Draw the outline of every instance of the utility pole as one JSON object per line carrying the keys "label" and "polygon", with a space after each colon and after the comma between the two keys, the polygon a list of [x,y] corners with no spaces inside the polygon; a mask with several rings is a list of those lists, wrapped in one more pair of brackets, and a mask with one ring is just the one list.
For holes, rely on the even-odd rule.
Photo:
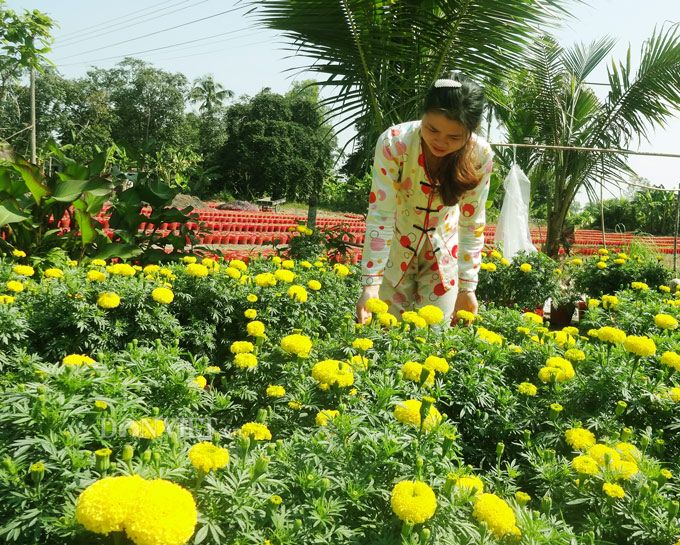
{"label": "utility pole", "polygon": [[36,116],[35,93],[35,68],[31,66],[30,73],[30,98],[31,120],[31,163],[35,165],[37,161],[36,142],[37,138],[36,133]]}

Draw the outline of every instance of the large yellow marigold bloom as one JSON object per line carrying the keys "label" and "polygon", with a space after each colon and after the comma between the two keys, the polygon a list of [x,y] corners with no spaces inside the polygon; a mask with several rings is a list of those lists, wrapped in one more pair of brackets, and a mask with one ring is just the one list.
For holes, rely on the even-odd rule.
{"label": "large yellow marigold bloom", "polygon": [[620,454],[622,459],[629,462],[637,463],[641,459],[642,455],[635,445],[625,442],[620,442],[615,444],[614,449]]}
{"label": "large yellow marigold bloom", "polygon": [[484,484],[482,480],[478,477],[473,475],[467,475],[456,478],[454,485],[456,488],[469,490],[474,492],[475,494],[479,494],[484,492]]}
{"label": "large yellow marigold bloom", "polygon": [[323,427],[327,426],[329,420],[332,420],[340,415],[338,410],[325,409],[318,412],[315,418],[315,421],[318,426]]}
{"label": "large yellow marigold bloom", "polygon": [[270,430],[264,424],[251,422],[245,424],[241,427],[239,432],[241,436],[246,437],[251,437],[258,441],[267,440],[271,440],[272,436]]}
{"label": "large yellow marigold bloom", "polygon": [[273,274],[269,273],[260,273],[255,276],[255,284],[260,287],[274,287],[277,283],[277,279]]}
{"label": "large yellow marigold bloom", "polygon": [[558,382],[564,382],[573,379],[575,375],[575,372],[571,363],[571,362],[566,359],[556,356],[548,358],[545,367],[541,368],[538,375],[539,379],[543,382],[549,382],[553,379]]}
{"label": "large yellow marigold bloom", "polygon": [[190,539],[194,532],[198,515],[194,499],[190,492],[175,483],[160,479],[155,479],[147,483],[143,490],[143,495],[135,508],[131,513],[125,525],[126,533],[136,545],[183,545]]}
{"label": "large yellow marigold bloom", "polygon": [[571,463],[574,470],[580,474],[589,475],[594,475],[598,474],[599,470],[598,464],[596,460],[590,456],[586,455],[581,455],[574,458]]}
{"label": "large yellow marigold bloom", "polygon": [[493,494],[487,493],[483,493],[476,496],[473,511],[473,515],[478,521],[486,523],[490,530],[496,537],[501,538],[507,535],[519,536],[521,533],[519,529],[516,525],[516,521],[514,513],[508,504],[501,498]]}
{"label": "large yellow marigold bloom", "polygon": [[106,477],[95,482],[87,487],[80,495],[76,503],[76,520],[88,530],[100,534],[107,535],[112,532],[118,532],[123,531],[131,513],[137,506],[140,499],[140,492],[146,484],[145,480],[138,475],[127,476]]}
{"label": "large yellow marigold bloom", "polygon": [[312,375],[322,388],[326,389],[333,385],[340,387],[346,387],[351,386],[354,382],[354,376],[352,366],[347,363],[332,359],[327,359],[319,362],[312,367]]}
{"label": "large yellow marigold bloom", "polygon": [[482,340],[490,344],[502,345],[503,341],[503,337],[499,334],[482,327],[477,328],[477,337]]}
{"label": "large yellow marigold bloom", "polygon": [[596,444],[596,437],[591,431],[581,428],[572,428],[565,431],[565,441],[575,450],[584,451]]}
{"label": "large yellow marigold bloom", "polygon": [[660,360],[662,364],[670,367],[674,369],[680,373],[680,355],[675,352],[669,351],[665,351],[662,355]]}
{"label": "large yellow marigold bloom", "polygon": [[[401,367],[402,374],[406,379],[414,382],[419,383],[421,378],[422,373],[425,367],[419,363],[414,361],[408,361]],[[435,373],[432,369],[427,369],[428,373],[425,383],[426,385],[430,386],[434,385]]]}
{"label": "large yellow marigold bloom", "polygon": [[161,435],[162,435],[165,430],[165,425],[163,419],[144,418],[129,423],[128,432],[131,436],[148,439],[155,439]]}
{"label": "large yellow marigold bloom", "polygon": [[64,357],[62,361],[64,366],[74,366],[78,367],[83,366],[89,366],[95,363],[95,360],[88,356],[81,354],[71,354]]}
{"label": "large yellow marigold bloom", "polygon": [[429,485],[421,481],[401,481],[394,486],[391,493],[391,507],[396,516],[403,521],[413,524],[420,524],[430,519],[435,513],[437,506],[437,501],[434,492]]}
{"label": "large yellow marigold bloom", "polygon": [[377,298],[370,298],[366,303],[366,310],[371,313],[380,314],[388,312],[389,307],[386,303]]}
{"label": "large yellow marigold bloom", "polygon": [[248,369],[256,367],[258,363],[257,357],[253,354],[244,352],[235,354],[234,358],[234,362],[235,366],[241,369]]}
{"label": "large yellow marigold bloom", "polygon": [[285,396],[286,392],[284,387],[279,385],[269,385],[266,390],[267,397],[275,398],[279,398]]}
{"label": "large yellow marigold bloom", "polygon": [[207,277],[209,273],[209,269],[204,265],[196,263],[191,263],[186,266],[186,272],[191,276],[199,278]]}
{"label": "large yellow marigold bloom", "polygon": [[625,497],[625,493],[624,489],[620,486],[616,484],[610,483],[604,483],[602,486],[602,491],[608,496],[616,499],[620,499]]}
{"label": "large yellow marigold bloom", "polygon": [[219,469],[226,466],[229,461],[229,453],[227,449],[218,446],[208,441],[204,441],[192,446],[188,452],[188,456],[194,468],[204,473],[208,473],[213,470]]}
{"label": "large yellow marigold bloom", "polygon": [[[420,427],[421,423],[421,418],[420,413],[422,404],[420,400],[411,399],[399,403],[395,406],[394,413],[395,418],[402,423],[416,427]],[[431,406],[428,414],[423,424],[423,429],[429,431],[441,422],[442,417],[438,410],[433,406]]]}
{"label": "large yellow marigold bloom", "polygon": [[21,276],[32,277],[35,273],[33,267],[26,265],[15,265],[13,268],[13,272],[18,275]]}
{"label": "large yellow marigold bloom", "polygon": [[119,306],[121,301],[119,296],[113,292],[104,292],[99,295],[97,302],[98,306],[104,309],[113,309]]}
{"label": "large yellow marigold bloom", "polygon": [[282,338],[281,343],[281,348],[288,353],[296,355],[304,358],[308,357],[312,347],[312,342],[310,338],[304,335],[298,334],[292,334]]}
{"label": "large yellow marigold bloom", "polygon": [[280,270],[275,271],[274,275],[275,279],[287,283],[291,283],[296,279],[296,274],[291,271],[283,269],[278,269]]}
{"label": "large yellow marigold bloom", "polygon": [[156,287],[151,293],[153,300],[161,304],[170,304],[174,299],[174,293],[170,289],[162,287]]}
{"label": "large yellow marigold bloom", "polygon": [[249,336],[256,337],[264,337],[265,333],[265,326],[263,322],[259,321],[252,321],[247,324],[246,328]]}
{"label": "large yellow marigold bloom", "polygon": [[426,358],[422,366],[440,373],[447,373],[450,367],[446,359],[436,356],[431,355]]}
{"label": "large yellow marigold bloom", "polygon": [[537,387],[533,384],[529,382],[521,382],[517,387],[517,391],[521,394],[527,396],[533,396],[537,395]]}
{"label": "large yellow marigold bloom", "polygon": [[100,271],[96,270],[91,270],[87,272],[86,277],[89,282],[101,282],[106,280],[106,275]]}
{"label": "large yellow marigold bloom", "polygon": [[297,302],[302,303],[306,302],[308,299],[308,293],[304,287],[300,285],[294,285],[289,288],[287,293],[290,298]]}
{"label": "large yellow marigold bloom", "polygon": [[641,357],[653,356],[656,352],[656,346],[653,340],[645,336],[635,336],[631,335],[626,338],[623,343],[624,348],[629,352]]}
{"label": "large yellow marigold bloom", "polygon": [[602,444],[596,444],[589,448],[587,454],[597,462],[601,466],[605,466],[608,460],[610,465],[617,462],[621,459],[620,453],[612,448]]}
{"label": "large yellow marigold bloom", "polygon": [[439,308],[433,305],[426,305],[418,310],[418,315],[426,321],[427,325],[435,325],[443,321],[444,317],[443,311]]}
{"label": "large yellow marigold bloom", "polygon": [[21,282],[12,280],[6,282],[6,288],[10,291],[15,293],[19,293],[23,291],[24,290],[24,286]]}
{"label": "large yellow marigold bloom", "polygon": [[373,340],[366,338],[356,338],[352,343],[352,347],[363,352],[373,348]]}
{"label": "large yellow marigold bloom", "polygon": [[608,326],[604,326],[597,330],[597,338],[602,341],[609,342],[613,344],[619,344],[624,342],[626,338],[625,332],[617,328],[612,327]]}
{"label": "large yellow marigold bloom", "polygon": [[107,267],[107,271],[111,274],[116,275],[130,277],[134,276],[136,274],[136,270],[131,265],[124,263],[118,263]]}
{"label": "large yellow marigold bloom", "polygon": [[254,345],[248,341],[234,341],[230,347],[230,351],[234,354],[246,353],[253,352],[254,348]]}

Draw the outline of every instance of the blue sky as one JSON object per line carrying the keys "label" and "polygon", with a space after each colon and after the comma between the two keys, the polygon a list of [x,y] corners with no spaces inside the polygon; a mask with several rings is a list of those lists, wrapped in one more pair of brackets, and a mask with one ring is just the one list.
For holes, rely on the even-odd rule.
{"label": "blue sky", "polygon": [[[235,0],[119,0],[112,2],[97,0],[7,0],[7,6],[12,9],[38,9],[51,15],[59,24],[51,57],[65,76],[74,77],[83,75],[89,66],[112,67],[126,54],[146,60],[163,69],[182,72],[190,79],[212,73],[217,80],[237,94],[253,95],[266,86],[277,92],[286,92],[295,78],[294,73],[285,71],[304,64],[304,59],[285,58],[289,54],[282,49],[283,41],[272,32],[254,27],[252,19],[244,18],[242,9],[210,17],[235,7]],[[589,42],[604,35],[610,35],[618,39],[611,58],[623,60],[628,44],[632,46],[634,68],[642,42],[665,21],[680,22],[680,0],[590,0],[588,5],[574,2],[571,11],[575,18],[557,31],[558,40],[566,47],[576,42]],[[677,187],[680,183],[680,159],[636,157],[631,159],[631,164],[642,176],[667,187]],[[658,130],[652,137],[650,143],[642,142],[639,150],[680,153],[680,118],[675,117],[665,130]],[[606,68],[603,62],[590,80],[606,82]],[[179,25],[185,26],[139,39],[134,38]],[[204,21],[190,22],[204,17]],[[158,50],[140,54],[150,49]]]}

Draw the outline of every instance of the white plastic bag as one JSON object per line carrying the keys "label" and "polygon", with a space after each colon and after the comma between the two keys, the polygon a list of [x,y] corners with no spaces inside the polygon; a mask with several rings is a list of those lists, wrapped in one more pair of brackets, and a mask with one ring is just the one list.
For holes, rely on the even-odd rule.
{"label": "white plastic bag", "polygon": [[537,251],[531,240],[529,224],[530,181],[518,165],[514,162],[503,183],[505,194],[500,214],[498,220],[494,240],[496,246],[502,252],[504,257],[510,260],[520,251],[533,252]]}

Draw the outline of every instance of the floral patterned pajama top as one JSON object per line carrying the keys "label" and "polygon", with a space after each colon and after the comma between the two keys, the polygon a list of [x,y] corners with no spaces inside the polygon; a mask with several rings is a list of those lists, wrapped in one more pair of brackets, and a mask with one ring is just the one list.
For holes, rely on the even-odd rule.
{"label": "floral patterned pajama top", "polygon": [[362,260],[362,285],[382,284],[383,278],[395,286],[400,283],[412,260],[419,254],[427,238],[436,259],[441,282],[433,290],[439,297],[459,282],[465,288],[475,289],[484,244],[485,208],[493,165],[493,153],[488,143],[481,137],[473,134],[474,148],[474,163],[483,179],[475,189],[464,193],[455,206],[445,206],[438,195],[434,195],[433,186],[426,172],[420,132],[421,121],[412,121],[390,127],[381,135],[376,146]]}

